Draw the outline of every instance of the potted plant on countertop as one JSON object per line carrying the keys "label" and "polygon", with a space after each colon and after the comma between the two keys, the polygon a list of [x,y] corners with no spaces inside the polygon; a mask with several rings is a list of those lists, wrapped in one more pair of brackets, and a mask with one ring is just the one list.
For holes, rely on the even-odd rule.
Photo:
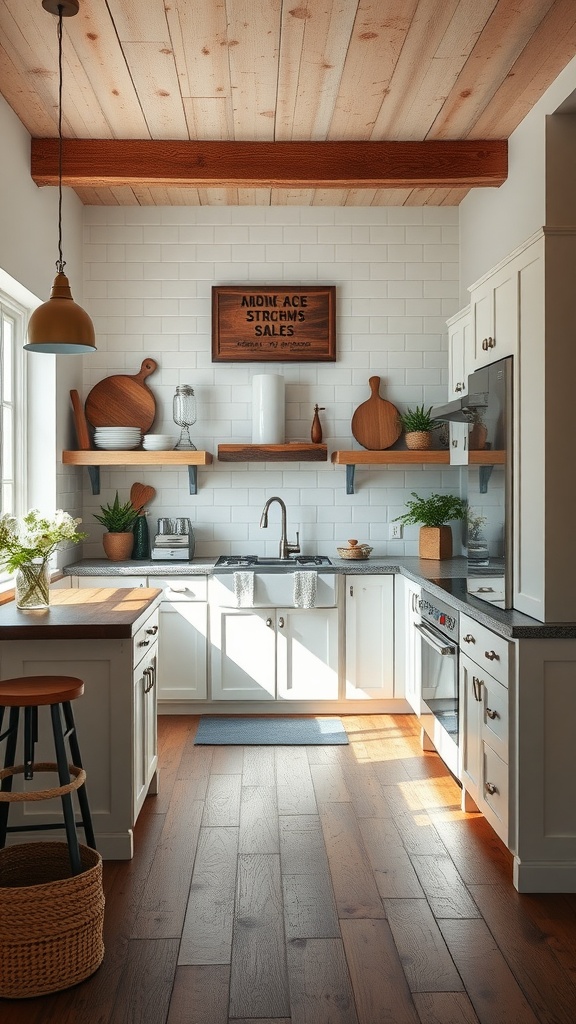
{"label": "potted plant on countertop", "polygon": [[433,494],[426,498],[418,496],[415,492],[411,492],[413,499],[406,502],[408,511],[394,520],[407,525],[421,524],[419,539],[419,557],[430,559],[445,559],[452,557],[452,532],[449,521],[466,519],[467,503],[462,498],[449,494]]}
{"label": "potted plant on countertop", "polygon": [[15,599],[17,607],[25,609],[35,609],[49,607],[50,568],[49,561],[53,553],[63,544],[79,542],[88,535],[77,531],[77,526],[83,521],[60,509],[49,518],[36,509],[31,509],[20,520],[6,513],[0,517],[0,564],[15,575]]}
{"label": "potted plant on countertop", "polygon": [[120,503],[118,491],[116,491],[115,499],[112,504],[101,506],[101,515],[94,514],[94,518],[104,526],[108,532],[103,534],[102,541],[105,553],[110,560],[119,561],[130,559],[134,542],[133,526],[138,515],[138,511],[129,499],[124,505]]}
{"label": "potted plant on countertop", "polygon": [[406,412],[399,415],[399,420],[404,432],[407,449],[418,450],[430,449],[432,444],[431,431],[440,426],[440,421],[434,419],[431,415],[431,406],[427,411],[422,404],[414,409],[408,408]]}

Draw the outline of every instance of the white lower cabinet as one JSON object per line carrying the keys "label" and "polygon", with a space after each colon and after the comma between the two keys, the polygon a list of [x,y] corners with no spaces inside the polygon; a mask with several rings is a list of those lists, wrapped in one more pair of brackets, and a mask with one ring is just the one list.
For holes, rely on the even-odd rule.
{"label": "white lower cabinet", "polygon": [[145,798],[148,794],[153,777],[157,769],[157,730],[156,726],[157,708],[157,683],[158,645],[155,641],[152,648],[143,658],[134,670],[133,719],[133,816],[135,821],[140,811]]}
{"label": "white lower cabinet", "polygon": [[421,586],[400,575],[395,575],[394,580],[395,593],[394,600],[395,648],[395,696],[404,698],[418,716],[421,712],[421,661],[419,636],[413,625],[420,620],[419,607],[421,592]]}
{"label": "white lower cabinet", "polygon": [[158,683],[158,700],[162,702],[173,702],[205,699],[207,695],[207,658],[208,626],[207,577],[172,577],[164,578],[150,576],[149,585],[163,588],[163,596],[160,608],[160,626],[159,633],[160,665]]}
{"label": "white lower cabinet", "polygon": [[509,683],[513,645],[484,626],[461,614],[460,625],[461,776],[463,790],[463,805],[466,810],[480,809],[504,843],[508,844],[509,808],[509,706],[510,702]]}
{"label": "white lower cabinet", "polygon": [[346,690],[345,695],[347,699],[391,698],[395,697],[394,688],[394,577],[390,575],[359,575],[346,575]]}
{"label": "white lower cabinet", "polygon": [[212,700],[338,700],[338,612],[336,608],[307,609],[293,608],[231,608],[212,605],[210,609],[211,693]]}

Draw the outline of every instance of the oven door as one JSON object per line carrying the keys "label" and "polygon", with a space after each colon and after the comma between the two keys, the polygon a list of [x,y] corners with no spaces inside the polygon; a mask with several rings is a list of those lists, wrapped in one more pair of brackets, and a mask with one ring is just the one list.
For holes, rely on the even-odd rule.
{"label": "oven door", "polygon": [[420,722],[439,754],[453,773],[458,777],[459,771],[459,759],[458,755],[459,735],[458,680],[458,646],[426,622],[414,624],[420,638],[421,670],[421,709]]}

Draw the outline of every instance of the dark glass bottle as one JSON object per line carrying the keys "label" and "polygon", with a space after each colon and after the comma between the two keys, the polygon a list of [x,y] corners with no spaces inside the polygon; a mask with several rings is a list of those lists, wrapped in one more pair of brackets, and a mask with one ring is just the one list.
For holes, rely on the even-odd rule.
{"label": "dark glass bottle", "polygon": [[147,519],[148,512],[142,512],[137,517],[133,525],[134,541],[132,556],[132,560],[144,560],[150,558],[150,546],[149,531]]}

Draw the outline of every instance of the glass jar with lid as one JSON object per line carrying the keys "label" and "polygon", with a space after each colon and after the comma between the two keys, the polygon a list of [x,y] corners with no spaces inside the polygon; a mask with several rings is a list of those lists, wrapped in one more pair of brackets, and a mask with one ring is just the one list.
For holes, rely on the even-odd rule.
{"label": "glass jar with lid", "polygon": [[192,442],[190,436],[189,427],[196,422],[196,400],[193,388],[186,384],[181,384],[176,387],[176,391],[173,400],[173,418],[175,423],[181,427],[181,432],[180,437],[176,446],[176,450],[196,450],[196,446]]}

